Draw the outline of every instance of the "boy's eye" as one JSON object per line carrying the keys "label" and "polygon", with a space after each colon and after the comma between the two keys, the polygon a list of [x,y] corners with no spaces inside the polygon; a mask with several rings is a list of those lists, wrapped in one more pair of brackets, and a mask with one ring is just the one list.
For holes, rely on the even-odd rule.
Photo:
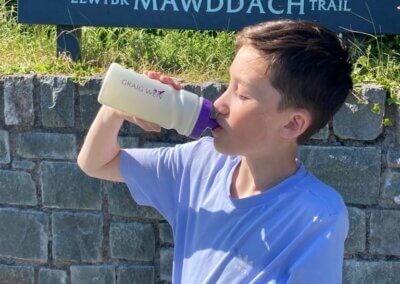
{"label": "boy's eye", "polygon": [[248,100],[249,98],[245,96],[239,95],[239,99],[244,100]]}

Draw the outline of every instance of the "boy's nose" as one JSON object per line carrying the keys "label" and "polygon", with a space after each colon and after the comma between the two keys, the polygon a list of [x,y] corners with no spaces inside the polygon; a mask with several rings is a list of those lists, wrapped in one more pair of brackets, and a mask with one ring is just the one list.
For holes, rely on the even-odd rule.
{"label": "boy's nose", "polygon": [[225,101],[224,100],[224,94],[222,94],[214,103],[213,105],[216,112],[222,114],[228,114],[229,110],[229,109]]}

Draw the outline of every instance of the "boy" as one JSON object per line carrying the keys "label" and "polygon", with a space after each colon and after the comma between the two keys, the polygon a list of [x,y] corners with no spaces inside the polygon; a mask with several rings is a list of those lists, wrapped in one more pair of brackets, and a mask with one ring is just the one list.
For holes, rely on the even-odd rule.
{"label": "boy", "polygon": [[[214,103],[219,127],[212,131],[214,138],[208,137],[176,147],[155,149],[120,149],[117,139],[118,132],[125,118],[147,130],[159,130],[158,126],[103,106],[90,129],[78,158],[78,164],[88,175],[108,180],[125,182],[137,203],[155,207],[171,225],[174,235],[173,283],[341,283],[344,245],[348,230],[348,216],[344,202],[337,192],[314,177],[296,157],[298,146],[327,123],[343,103],[352,88],[351,71],[352,67],[347,50],[340,43],[335,34],[315,24],[301,21],[279,20],[248,27],[237,35],[237,53],[230,69],[231,78],[227,90]],[[180,88],[171,78],[155,72],[144,72],[149,77]]]}

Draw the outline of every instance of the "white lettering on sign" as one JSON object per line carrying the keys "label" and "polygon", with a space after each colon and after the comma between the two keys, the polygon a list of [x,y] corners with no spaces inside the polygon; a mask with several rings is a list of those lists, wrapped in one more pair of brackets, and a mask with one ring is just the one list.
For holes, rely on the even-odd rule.
{"label": "white lettering on sign", "polygon": [[[157,7],[157,1],[155,0],[142,0],[140,1],[142,4],[144,9],[147,10],[150,4],[151,1],[153,3],[153,7],[152,9],[153,11],[157,11],[158,10]],[[139,1],[138,0],[135,1],[134,10],[138,10],[139,9],[138,6]]]}
{"label": "white lettering on sign", "polygon": [[309,1],[311,5],[311,11],[342,11],[349,12],[352,10],[348,8],[348,0],[309,0]]}
{"label": "white lettering on sign", "polygon": [[179,10],[175,1],[176,0],[164,0],[164,2],[160,10],[162,11],[166,11],[165,10],[166,5],[172,5],[174,11],[179,11]]}
{"label": "white lettering on sign", "polygon": [[232,9],[232,1],[227,1],[227,13],[235,13],[241,11],[242,7],[243,9],[244,2],[243,0],[239,0],[239,5],[236,9]]}
{"label": "white lettering on sign", "polygon": [[99,4],[106,5],[130,5],[128,1],[126,0],[71,0],[70,4],[87,4],[94,5],[92,4],[101,5]]}
{"label": "white lettering on sign", "polygon": [[207,0],[207,8],[206,12],[217,12],[222,9],[224,2],[224,0],[217,0],[215,1],[219,1],[218,6],[216,7],[210,7],[212,6],[211,1],[213,0]]}
{"label": "white lettering on sign", "polygon": [[265,12],[261,3],[260,0],[252,0],[252,1],[249,6],[246,12],[247,13],[252,13],[251,10],[254,7],[258,7],[259,9],[259,14],[265,14]]}
{"label": "white lettering on sign", "polygon": [[273,6],[273,1],[275,0],[268,0],[268,8],[270,12],[271,10],[271,13],[275,14],[279,15],[277,14],[282,14],[284,13],[284,9],[278,10],[276,10]]}
{"label": "white lettering on sign", "polygon": [[191,3],[193,7],[193,9],[197,12],[199,12],[202,1],[203,0],[197,0],[197,3],[196,0],[186,0],[186,3],[185,0],[182,0],[182,5],[185,12],[186,10],[186,13],[189,9]]}
{"label": "white lettering on sign", "polygon": [[294,6],[298,6],[299,8],[299,13],[297,14],[304,15],[304,0],[301,0],[296,2],[293,0],[288,0],[288,7],[287,14],[292,14],[292,7]]}
{"label": "white lettering on sign", "polygon": [[349,5],[349,0],[287,0],[282,5],[282,1],[270,0],[70,0],[70,4],[81,5],[90,5],[129,6],[131,1],[133,5],[133,10],[160,11],[172,10],[178,12],[185,12],[192,13],[193,11],[199,13],[203,12],[210,13],[222,12],[231,13],[261,14],[288,15],[305,15],[307,11],[330,12],[351,12]]}

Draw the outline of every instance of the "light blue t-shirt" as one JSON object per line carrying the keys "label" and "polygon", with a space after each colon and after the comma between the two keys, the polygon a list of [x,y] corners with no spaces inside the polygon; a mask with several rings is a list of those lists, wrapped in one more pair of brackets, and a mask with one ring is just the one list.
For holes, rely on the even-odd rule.
{"label": "light blue t-shirt", "polygon": [[230,196],[230,186],[235,167],[239,164],[241,157],[223,155],[215,150],[212,138],[206,137],[197,141],[169,148],[147,149],[127,149],[122,151],[120,162],[121,172],[132,195],[138,204],[154,207],[162,214],[172,227],[174,240],[173,283],[267,283],[320,284],[341,283],[344,251],[344,242],[348,232],[348,214],[342,198],[335,190],[320,181],[305,169],[304,165],[300,162],[297,172],[277,185],[258,195],[241,199],[235,199]]}

